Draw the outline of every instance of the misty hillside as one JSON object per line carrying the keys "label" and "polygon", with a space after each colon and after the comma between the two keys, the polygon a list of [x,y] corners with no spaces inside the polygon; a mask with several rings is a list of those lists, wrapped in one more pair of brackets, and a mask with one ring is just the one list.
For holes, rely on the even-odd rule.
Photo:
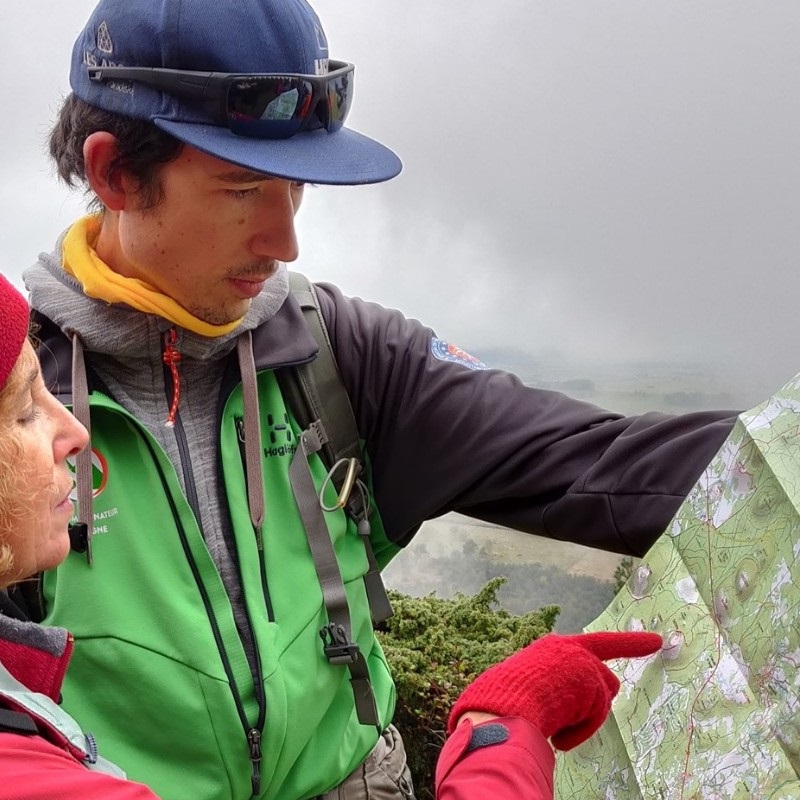
{"label": "misty hillside", "polygon": [[647,411],[659,411],[676,414],[699,410],[749,407],[766,398],[749,392],[741,375],[729,367],[700,361],[679,363],[657,360],[641,360],[620,362],[608,361],[602,363],[584,360],[574,354],[567,355],[556,350],[531,352],[510,348],[475,348],[471,352],[489,366],[513,372],[527,385],[561,392],[612,410],[627,414],[638,414]]}
{"label": "misty hillside", "polygon": [[[613,597],[614,573],[623,556],[510,531],[456,514],[425,523],[409,547],[383,573],[388,586],[415,597],[433,593],[446,599],[458,592],[474,594],[492,577],[505,576],[508,580],[498,594],[501,604],[510,612],[519,614],[553,603],[562,607],[555,629],[560,632],[576,632],[601,613]],[[487,364],[515,372],[527,384],[563,392],[580,399],[627,414],[657,411],[680,413],[704,409],[744,407],[752,401],[730,391],[731,379],[703,364],[673,364],[654,361],[617,366],[581,364],[553,352],[535,355],[509,349],[473,350]]]}
{"label": "misty hillside", "polygon": [[386,585],[413,597],[433,593],[442,598],[452,598],[456,592],[474,594],[492,577],[505,577],[509,581],[497,592],[500,603],[511,613],[520,614],[551,604],[562,606],[555,628],[559,633],[576,632],[597,616],[613,598],[613,576],[621,556],[576,545],[562,543],[493,526],[456,514],[449,514],[441,518],[425,523],[410,546],[394,560],[384,572]]}

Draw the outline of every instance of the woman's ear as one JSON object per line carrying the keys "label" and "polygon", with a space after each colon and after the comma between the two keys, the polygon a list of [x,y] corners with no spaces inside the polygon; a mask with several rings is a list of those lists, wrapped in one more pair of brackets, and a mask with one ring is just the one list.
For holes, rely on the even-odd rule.
{"label": "woman's ear", "polygon": [[106,208],[112,211],[123,211],[133,199],[134,190],[130,183],[115,165],[118,154],[117,138],[107,131],[98,131],[89,135],[84,142],[83,151],[85,172],[87,183]]}

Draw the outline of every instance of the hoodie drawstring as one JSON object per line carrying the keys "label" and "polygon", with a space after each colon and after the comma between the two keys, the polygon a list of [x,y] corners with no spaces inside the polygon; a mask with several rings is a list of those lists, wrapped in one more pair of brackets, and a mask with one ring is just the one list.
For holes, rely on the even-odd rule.
{"label": "hoodie drawstring", "polygon": [[173,327],[168,330],[164,336],[165,348],[162,357],[164,363],[169,366],[173,384],[172,399],[168,416],[165,425],[170,428],[174,427],[177,415],[180,398],[181,387],[178,366],[181,360],[182,356],[175,346],[178,338],[177,330]]}

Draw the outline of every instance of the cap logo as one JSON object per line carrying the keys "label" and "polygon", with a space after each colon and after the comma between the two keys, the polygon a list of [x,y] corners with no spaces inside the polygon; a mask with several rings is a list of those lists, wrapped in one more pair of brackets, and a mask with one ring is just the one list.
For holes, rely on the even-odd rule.
{"label": "cap logo", "polygon": [[315,21],[314,26],[318,49],[322,52],[326,54],[325,57],[314,59],[314,74],[317,76],[325,75],[329,71],[328,56],[327,58],[328,46],[326,37],[320,26]]}
{"label": "cap logo", "polygon": [[318,46],[321,51],[328,52],[328,46],[326,37],[323,30],[317,23],[314,24],[317,41]]}
{"label": "cap logo", "polygon": [[[112,67],[121,65],[106,57],[112,55],[114,51],[113,41],[110,35],[107,23],[104,21],[98,26],[95,38],[97,51],[102,55],[98,56],[96,53],[88,49],[84,51],[83,58],[83,63],[91,67],[102,66]],[[120,81],[113,81],[109,83],[109,88],[125,93],[132,94],[133,88],[130,82]]]}
{"label": "cap logo", "polygon": [[98,27],[96,40],[98,50],[109,55],[113,53],[113,42],[109,33],[107,24],[104,20]]}

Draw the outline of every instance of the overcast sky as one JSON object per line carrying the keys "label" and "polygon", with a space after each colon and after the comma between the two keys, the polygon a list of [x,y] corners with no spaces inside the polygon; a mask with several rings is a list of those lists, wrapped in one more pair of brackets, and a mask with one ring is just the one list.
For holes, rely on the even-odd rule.
{"label": "overcast sky", "polygon": [[[301,269],[315,279],[336,281],[345,291],[397,307],[433,326],[442,337],[473,351],[504,345],[532,352],[559,351],[592,364],[650,358],[707,361],[736,376],[734,388],[744,404],[765,397],[800,370],[796,308],[800,280],[800,4],[793,0],[682,0],[392,0],[319,0],[314,4],[327,31],[332,57],[356,62],[356,98],[350,126],[385,142],[399,153],[406,167],[398,179],[376,187],[311,189],[300,216]],[[2,270],[20,285],[20,274],[80,212],[82,202],[55,183],[43,142],[67,85],[71,44],[95,3],[91,0],[28,0],[3,4],[0,31],[2,71]]]}

